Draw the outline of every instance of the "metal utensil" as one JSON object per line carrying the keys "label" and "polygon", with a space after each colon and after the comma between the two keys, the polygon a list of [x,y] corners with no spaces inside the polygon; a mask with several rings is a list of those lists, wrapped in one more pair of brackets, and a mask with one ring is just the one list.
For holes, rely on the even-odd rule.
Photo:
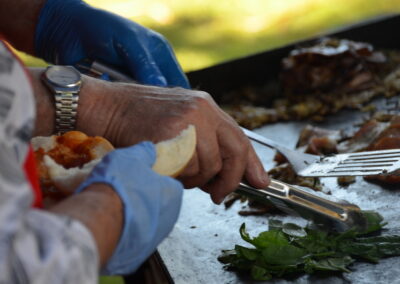
{"label": "metal utensil", "polygon": [[368,220],[358,206],[351,204],[340,204],[317,196],[291,185],[272,179],[270,184],[267,188],[261,189],[257,189],[241,182],[235,192],[242,195],[249,197],[263,203],[271,203],[283,211],[291,215],[298,215],[306,219],[311,220],[318,226],[341,232],[351,229],[355,229],[361,231],[365,231],[368,227]]}
{"label": "metal utensil", "polygon": [[300,152],[286,148],[273,141],[250,130],[242,128],[246,136],[251,140],[279,151],[289,162],[298,175],[306,177],[326,177],[349,176],[364,176],[385,174],[389,174],[400,169],[400,149],[396,149],[339,154],[324,157]]}
{"label": "metal utensil", "polygon": [[108,79],[112,81],[131,83],[133,83],[137,82],[124,73],[117,70],[101,62],[97,61],[95,61],[83,60],[75,65],[76,68],[82,72],[86,74],[102,78],[105,74],[107,78]]}

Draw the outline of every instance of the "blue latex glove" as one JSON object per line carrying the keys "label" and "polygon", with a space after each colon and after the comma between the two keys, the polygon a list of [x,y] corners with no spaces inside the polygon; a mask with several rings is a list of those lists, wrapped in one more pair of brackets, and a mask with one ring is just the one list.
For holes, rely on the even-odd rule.
{"label": "blue latex glove", "polygon": [[152,166],[156,159],[155,146],[149,142],[144,142],[134,146],[116,150],[105,156],[102,160],[93,170],[89,177],[78,187],[77,194],[92,183],[106,183],[113,187],[120,197],[124,206],[124,228],[117,247],[113,255],[102,272],[106,274],[129,274],[138,268],[142,262],[147,259],[161,241],[168,235],[176,221],[179,214],[182,198],[183,188],[180,182],[172,178],[159,175],[152,170]]}
{"label": "blue latex glove", "polygon": [[35,36],[35,50],[37,55],[49,62],[60,64],[74,65],[83,59],[98,60],[122,70],[127,70],[138,81],[144,84],[163,86],[180,86],[186,88],[190,88],[188,81],[177,61],[170,45],[161,35],[134,22],[103,10],[94,8],[80,0],[47,0],[40,13]]}

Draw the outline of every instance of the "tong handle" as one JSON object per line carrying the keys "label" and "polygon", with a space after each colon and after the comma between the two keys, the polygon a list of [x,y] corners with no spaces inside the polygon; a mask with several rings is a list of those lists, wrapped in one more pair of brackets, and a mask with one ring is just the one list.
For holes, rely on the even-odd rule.
{"label": "tong handle", "polygon": [[105,74],[113,81],[129,83],[137,83],[133,78],[126,74],[118,70],[99,61],[95,60],[96,61],[86,60],[86,59],[74,65],[76,66],[79,70],[84,72],[85,73],[91,73],[96,75],[97,76],[101,76]]}
{"label": "tong handle", "polygon": [[348,216],[348,210],[360,209],[354,205],[346,206],[320,197],[312,194],[288,184],[274,179],[272,179],[270,185],[264,189],[257,189],[241,182],[236,192],[255,199],[259,201],[271,203],[282,209],[284,211],[291,213],[295,212],[303,217],[310,218],[310,215],[320,215],[342,221],[346,220]]}
{"label": "tong handle", "polygon": [[113,81],[137,83],[131,77],[113,68],[98,61],[93,61],[91,66],[91,70],[94,70],[101,73],[101,74],[105,73],[109,75],[109,76]]}

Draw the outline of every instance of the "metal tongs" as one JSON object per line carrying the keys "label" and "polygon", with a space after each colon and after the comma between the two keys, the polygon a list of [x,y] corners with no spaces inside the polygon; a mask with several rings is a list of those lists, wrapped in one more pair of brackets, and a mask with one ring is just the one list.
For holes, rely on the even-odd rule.
{"label": "metal tongs", "polygon": [[306,191],[280,181],[272,179],[270,184],[267,188],[261,189],[257,189],[242,182],[236,190],[236,193],[249,197],[263,203],[273,204],[283,211],[291,215],[298,215],[306,219],[311,220],[318,226],[341,232],[351,229],[362,231],[366,230],[368,226],[368,221],[358,206],[351,204],[340,204],[320,197],[312,194]]}
{"label": "metal tongs", "polygon": [[90,76],[96,77],[110,81],[132,83],[137,82],[131,78],[131,77],[120,71],[116,68],[114,68],[103,63],[98,61],[83,60],[74,65],[80,71]]}

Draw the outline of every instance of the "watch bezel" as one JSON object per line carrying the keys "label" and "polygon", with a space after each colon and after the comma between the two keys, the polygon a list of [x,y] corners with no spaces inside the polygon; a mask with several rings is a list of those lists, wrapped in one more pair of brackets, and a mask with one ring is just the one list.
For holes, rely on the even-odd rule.
{"label": "watch bezel", "polygon": [[[53,87],[62,88],[58,90],[56,88],[56,91],[68,91],[70,92],[74,90],[70,90],[76,88],[80,86],[82,82],[81,78],[81,74],[77,69],[72,66],[65,66],[56,65],[52,66],[47,66],[45,73],[44,71],[44,76],[46,80],[46,82],[49,86],[55,88]],[[73,72],[76,76],[78,79],[72,83],[66,84],[61,83],[54,80],[48,75],[51,75],[50,72],[63,72],[61,71],[68,72]]]}

